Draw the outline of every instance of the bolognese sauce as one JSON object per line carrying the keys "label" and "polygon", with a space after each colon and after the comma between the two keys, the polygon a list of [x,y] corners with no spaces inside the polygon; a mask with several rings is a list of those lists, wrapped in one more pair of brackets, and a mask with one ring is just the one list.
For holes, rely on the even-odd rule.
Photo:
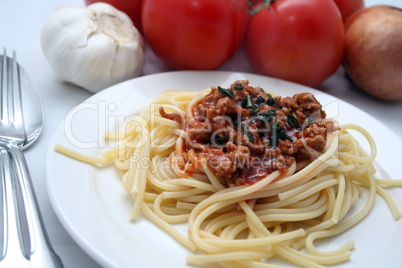
{"label": "bolognese sauce", "polygon": [[[192,107],[192,116],[185,119],[183,126],[187,136],[184,151],[193,150],[198,155],[204,157],[209,168],[216,176],[224,177],[233,185],[248,185],[256,182],[277,170],[283,173],[287,171],[294,162],[313,161],[323,152],[326,143],[327,133],[333,132],[338,129],[333,122],[324,120],[327,114],[322,110],[322,106],[311,93],[300,93],[290,97],[273,96],[260,87],[250,87],[248,80],[240,80],[234,82],[229,88],[211,87],[211,91]],[[183,118],[178,114],[165,112],[162,106],[159,110],[162,117],[183,123]]]}

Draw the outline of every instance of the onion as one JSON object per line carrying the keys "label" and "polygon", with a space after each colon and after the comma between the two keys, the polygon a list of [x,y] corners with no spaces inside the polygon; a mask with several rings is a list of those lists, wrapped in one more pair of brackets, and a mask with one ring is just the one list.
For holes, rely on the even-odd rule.
{"label": "onion", "polygon": [[402,100],[402,10],[395,7],[383,5],[379,5],[359,10],[351,15],[346,22],[345,27],[346,32],[345,41],[345,47],[344,66],[351,80],[359,87],[368,93],[380,99],[387,100]]}

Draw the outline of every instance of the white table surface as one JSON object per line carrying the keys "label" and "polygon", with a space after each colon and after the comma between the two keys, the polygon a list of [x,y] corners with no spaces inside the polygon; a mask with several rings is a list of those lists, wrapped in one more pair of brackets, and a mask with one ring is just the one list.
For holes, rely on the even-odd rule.
{"label": "white table surface", "polygon": [[[43,54],[40,45],[40,33],[46,19],[53,13],[55,8],[64,5],[71,5],[77,7],[84,7],[84,0],[0,0],[0,47],[6,46],[10,55],[11,50],[16,50],[19,62],[28,73],[39,91],[44,102],[45,114],[45,124],[43,132],[35,145],[26,151],[26,155],[45,224],[52,244],[64,263],[65,267],[100,267],[97,263],[93,260],[76,244],[66,231],[56,216],[49,201],[45,180],[45,157],[49,142],[53,134],[62,122],[66,114],[71,108],[87,99],[92,94],[80,88],[65,84],[58,80]],[[321,84],[317,88],[348,102],[365,111],[386,124],[402,138],[402,102],[385,102],[373,98],[354,87],[344,76],[344,71],[341,66],[337,72]],[[143,75],[173,70],[160,62],[148,48],[146,54],[147,60],[143,71]],[[243,62],[244,56],[239,53],[220,69],[234,71],[252,72],[249,66]],[[402,0],[365,0],[366,6],[377,4],[388,4],[402,8]]]}

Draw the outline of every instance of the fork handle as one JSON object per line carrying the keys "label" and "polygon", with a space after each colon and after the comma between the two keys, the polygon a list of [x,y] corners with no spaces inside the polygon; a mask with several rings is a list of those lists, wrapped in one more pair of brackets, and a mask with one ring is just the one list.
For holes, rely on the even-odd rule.
{"label": "fork handle", "polygon": [[10,145],[9,150],[14,166],[16,177],[19,183],[19,186],[25,208],[30,240],[31,251],[30,262],[32,267],[63,267],[61,260],[57,254],[56,254],[51,246],[46,232],[36,196],[26,160],[20,147],[16,145]]}

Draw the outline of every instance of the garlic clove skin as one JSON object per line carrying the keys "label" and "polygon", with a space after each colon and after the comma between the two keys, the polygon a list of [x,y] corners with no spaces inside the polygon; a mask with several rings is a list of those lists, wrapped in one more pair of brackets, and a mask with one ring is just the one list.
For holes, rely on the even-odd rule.
{"label": "garlic clove skin", "polygon": [[95,3],[85,8],[64,8],[57,11],[48,19],[42,29],[41,36],[41,46],[46,58],[58,77],[62,80],[76,85],[95,93],[120,82],[139,76],[142,71],[145,61],[145,46],[144,39],[126,14],[105,3]]}

